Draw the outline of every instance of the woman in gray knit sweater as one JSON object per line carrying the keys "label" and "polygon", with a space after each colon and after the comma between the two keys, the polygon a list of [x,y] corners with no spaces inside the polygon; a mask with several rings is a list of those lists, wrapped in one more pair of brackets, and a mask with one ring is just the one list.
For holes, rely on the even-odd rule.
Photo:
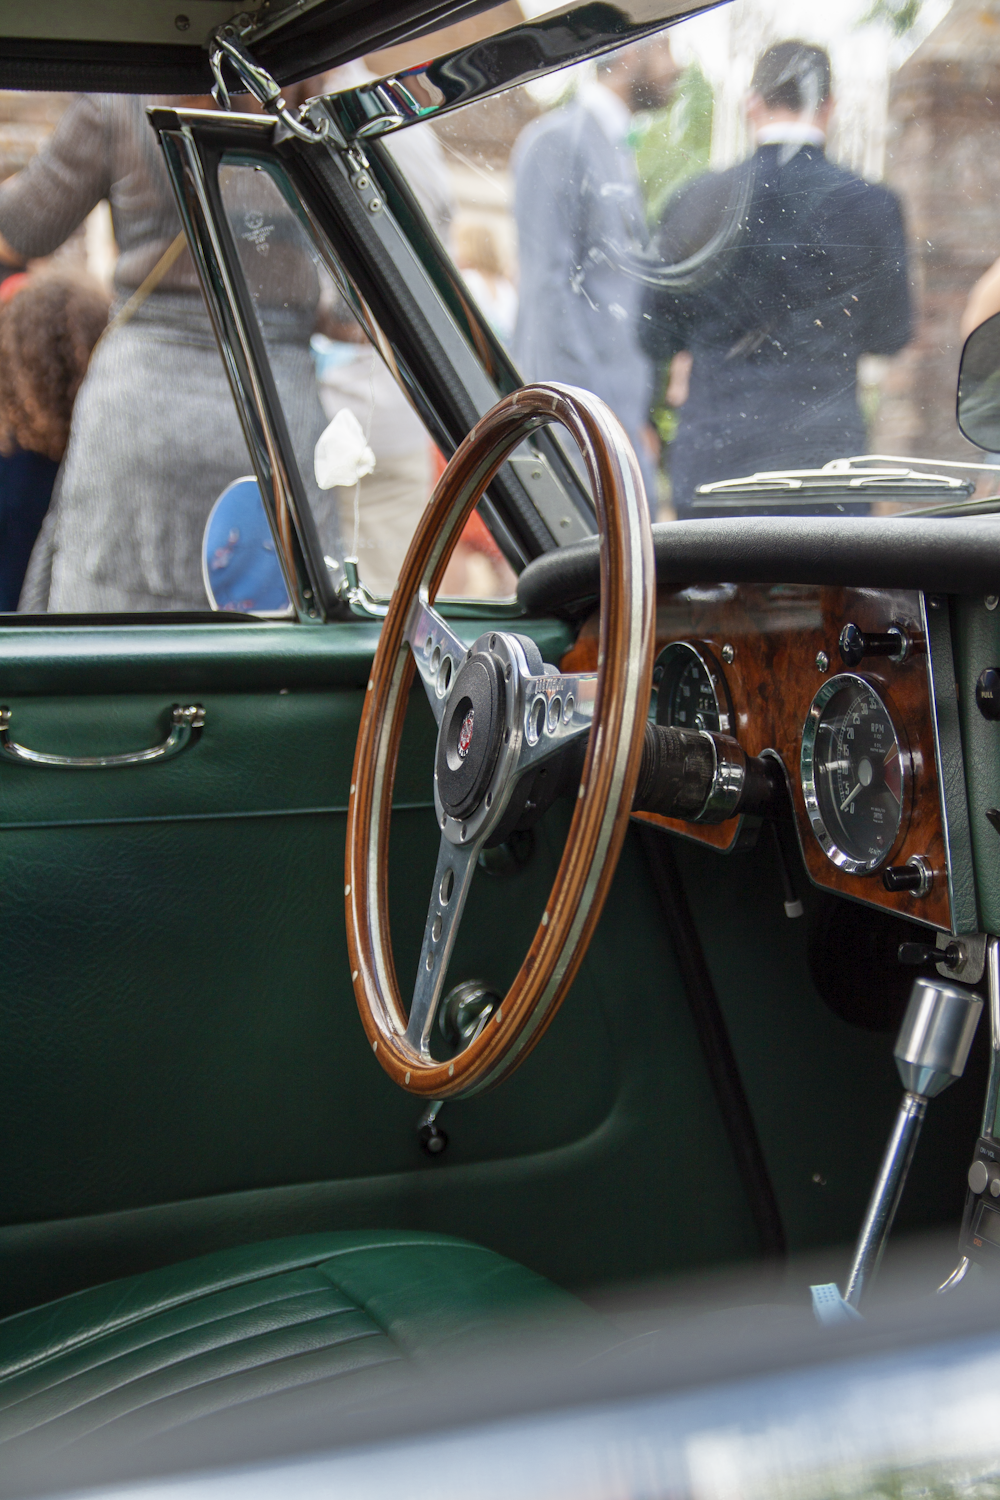
{"label": "woman in gray knit sweater", "polygon": [[[200,553],[203,528],[213,502],[228,483],[252,468],[189,252],[185,249],[131,319],[100,341],[77,399],[69,445],[48,516],[32,557],[19,608],[23,611],[120,612],[205,609]],[[52,253],[100,201],[108,199],[118,249],[112,314],[142,283],[177,236],[181,225],[158,145],[144,113],[147,101],[134,96],[77,96],[47,144],[21,173],[0,186],[0,261],[10,266]],[[288,240],[281,255],[278,232],[257,265],[258,305],[285,414],[326,552],[340,555],[332,497],[315,489],[312,472],[312,449],[325,424],[308,347],[319,292],[316,272],[304,249]],[[266,175],[234,168],[234,192],[241,192],[240,173],[275,192]],[[256,225],[262,213],[246,215]]]}

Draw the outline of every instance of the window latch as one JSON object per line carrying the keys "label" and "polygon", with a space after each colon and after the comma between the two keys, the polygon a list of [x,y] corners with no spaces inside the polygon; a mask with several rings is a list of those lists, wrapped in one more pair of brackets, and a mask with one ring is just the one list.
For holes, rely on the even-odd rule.
{"label": "window latch", "polygon": [[216,29],[209,46],[209,60],[215,80],[212,93],[218,105],[228,111],[232,111],[232,102],[224,77],[223,68],[225,61],[265,111],[275,116],[295,137],[308,142],[316,142],[327,138],[331,123],[325,118],[318,121],[296,119],[291,112],[275,79],[255,60],[242,41],[239,26],[240,17]]}

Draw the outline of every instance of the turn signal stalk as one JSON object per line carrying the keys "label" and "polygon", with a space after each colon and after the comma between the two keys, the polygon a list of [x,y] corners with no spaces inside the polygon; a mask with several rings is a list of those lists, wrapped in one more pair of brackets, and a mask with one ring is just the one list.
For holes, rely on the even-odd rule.
{"label": "turn signal stalk", "polygon": [[748,757],[733,738],[706,731],[686,730],[649,723],[646,728],[641,766],[632,811],[649,812],[676,819],[714,824],[742,814],[766,815],[776,792],[772,778],[779,773],[769,760]]}

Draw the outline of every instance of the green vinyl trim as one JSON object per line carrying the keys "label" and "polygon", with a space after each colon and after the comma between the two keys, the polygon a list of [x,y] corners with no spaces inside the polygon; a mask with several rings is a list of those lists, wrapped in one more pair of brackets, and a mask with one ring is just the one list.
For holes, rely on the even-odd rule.
{"label": "green vinyl trim", "polygon": [[[0,833],[27,830],[59,829],[81,827],[100,827],[221,821],[260,818],[287,818],[309,816],[325,816],[347,813],[346,805],[268,809],[248,811],[244,810],[215,813],[211,812],[140,817],[116,817],[16,823],[0,823]],[[393,800],[393,812],[408,811],[429,806],[431,801],[403,802]]]}
{"label": "green vinyl trim", "polygon": [[1000,837],[985,815],[990,810],[1000,807],[1000,722],[984,718],[975,701],[977,677],[987,668],[1000,666],[1000,609],[988,610],[982,598],[955,598],[950,602],[964,765],[967,769],[966,784],[976,889],[982,930],[994,935],[1000,934]]}

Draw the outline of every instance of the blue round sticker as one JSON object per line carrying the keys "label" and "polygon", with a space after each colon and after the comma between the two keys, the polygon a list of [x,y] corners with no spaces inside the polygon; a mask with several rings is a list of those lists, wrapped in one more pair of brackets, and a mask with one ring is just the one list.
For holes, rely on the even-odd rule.
{"label": "blue round sticker", "polygon": [[213,608],[220,611],[271,613],[288,611],[290,603],[256,478],[242,477],[229,485],[215,502],[206,525],[203,543],[203,574],[206,591]]}

